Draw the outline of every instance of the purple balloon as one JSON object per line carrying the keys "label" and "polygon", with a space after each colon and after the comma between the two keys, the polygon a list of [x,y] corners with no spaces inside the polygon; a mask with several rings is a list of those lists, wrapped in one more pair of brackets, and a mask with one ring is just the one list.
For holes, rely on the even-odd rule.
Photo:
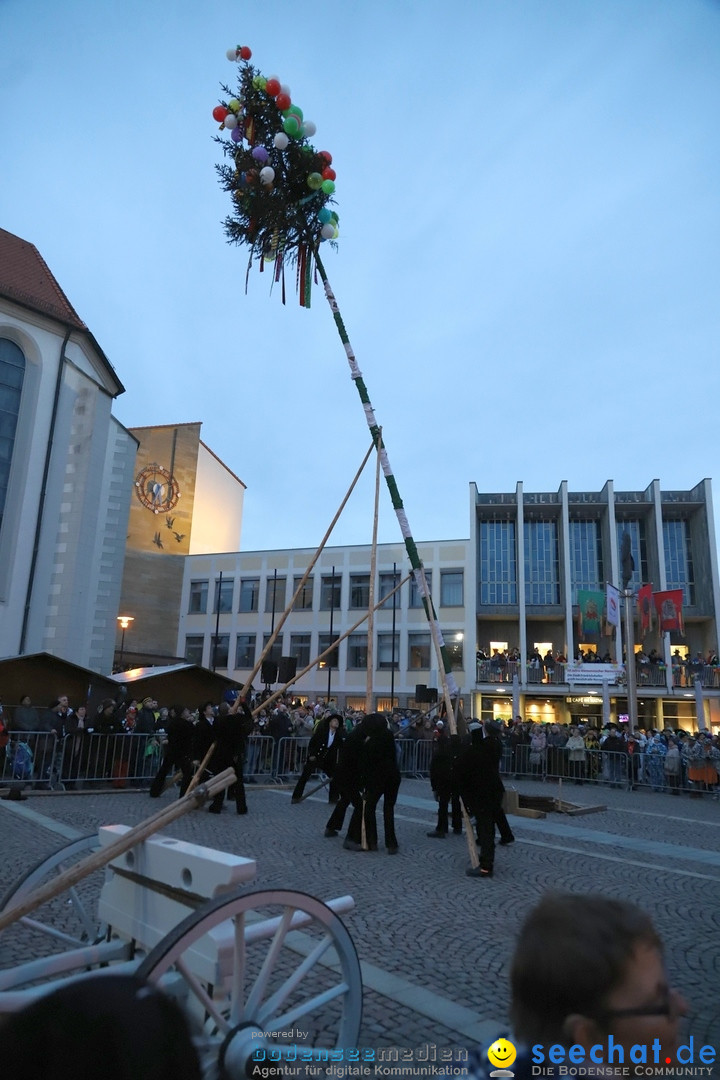
{"label": "purple balloon", "polygon": [[243,136],[243,132],[242,127],[238,126],[231,130],[231,139],[237,143],[238,142],[242,141]]}
{"label": "purple balloon", "polygon": [[252,154],[253,158],[258,161],[264,163],[268,161],[269,155],[267,151],[264,146],[258,146],[252,149]]}

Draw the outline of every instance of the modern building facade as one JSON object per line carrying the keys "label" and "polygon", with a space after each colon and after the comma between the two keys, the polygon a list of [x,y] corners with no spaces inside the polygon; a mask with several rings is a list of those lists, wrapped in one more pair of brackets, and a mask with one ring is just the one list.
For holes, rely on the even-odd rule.
{"label": "modern building facade", "polygon": [[[526,493],[520,483],[514,493],[480,493],[472,483],[470,538],[419,545],[456,678],[471,715],[504,718],[517,714],[545,721],[622,719],[628,715],[622,630],[579,635],[577,592],[621,583],[620,556],[623,534],[628,532],[635,566],[629,589],[650,583],[655,591],[682,589],[685,634],[660,634],[656,628],[641,638],[633,617],[632,651],[653,656],[659,662],[639,666],[638,723],[653,727],[665,723],[695,726],[700,711],[705,724],[720,722],[720,668],[705,663],[698,684],[689,663],[699,652],[705,659],[718,648],[718,573],[710,481],[704,480],[689,491],[662,491],[657,480],[641,491],[616,492],[610,480],[600,492],[569,492],[565,483],[554,493]],[[300,697],[334,696],[339,703],[360,706],[365,703],[368,666],[372,671],[372,707],[415,706],[418,687],[439,688],[437,664],[423,610],[411,580],[377,611],[370,647],[365,624],[354,626],[370,604],[371,547],[326,548],[289,612],[271,658],[294,657],[300,672],[339,636],[348,633],[332,657],[299,679],[293,688]],[[187,557],[185,561],[177,654],[245,682],[315,553],[304,549]],[[376,603],[408,572],[403,545],[378,546],[374,583]],[[534,653],[553,656],[553,664],[539,667],[530,659]],[[574,663],[580,652],[589,662]]]}
{"label": "modern building facade", "polygon": [[86,325],[78,316],[34,245],[0,228],[0,656],[46,652],[95,671],[111,672],[125,547],[126,530],[137,440],[112,416],[112,402],[124,389],[117,374]]}

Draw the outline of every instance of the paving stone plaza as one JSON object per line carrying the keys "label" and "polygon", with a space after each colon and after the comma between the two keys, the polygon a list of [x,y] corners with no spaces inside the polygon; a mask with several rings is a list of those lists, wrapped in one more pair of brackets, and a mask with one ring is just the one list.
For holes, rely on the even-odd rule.
{"label": "paving stone plaza", "polygon": [[[257,888],[289,888],[325,899],[350,892],[357,905],[344,919],[363,965],[364,1001],[361,1047],[469,1047],[505,1025],[508,1007],[507,973],[514,939],[523,916],[546,890],[596,891],[634,901],[650,913],[665,942],[670,975],[691,1005],[685,1034],[720,1047],[720,803],[711,798],[697,799],[585,786],[564,788],[562,796],[582,805],[606,804],[605,811],[571,817],[555,813],[541,819],[510,817],[517,843],[497,850],[494,879],[485,881],[464,876],[469,863],[465,837],[426,838],[435,821],[435,804],[427,780],[403,780],[396,812],[399,854],[391,859],[384,850],[357,853],[343,850],[342,839],[322,836],[329,811],[324,790],[293,806],[289,789],[248,786],[249,815],[238,817],[228,804],[220,817],[195,809],[167,828],[171,836],[258,859]],[[23,802],[0,802],[3,848],[0,886],[3,892],[27,867],[69,841],[109,823],[137,824],[159,808],[143,791],[107,793],[30,794]],[[0,937],[0,967],[28,958],[21,934],[10,928]],[[555,795],[553,785],[518,781],[519,792]]]}

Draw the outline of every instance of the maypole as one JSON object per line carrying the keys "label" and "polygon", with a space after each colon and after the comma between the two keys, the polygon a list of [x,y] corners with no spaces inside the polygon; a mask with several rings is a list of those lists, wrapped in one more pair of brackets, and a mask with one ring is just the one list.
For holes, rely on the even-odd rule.
{"label": "maypole", "polygon": [[303,110],[292,100],[290,88],[274,75],[266,77],[250,64],[251,48],[238,45],[227,50],[227,59],[240,65],[238,88],[235,92],[223,86],[224,100],[213,109],[213,117],[231,138],[216,137],[229,163],[217,167],[221,185],[232,197],[232,213],[223,222],[228,241],[247,246],[250,251],[246,281],[255,258],[263,271],[266,263],[273,264],[272,282],[281,284],[284,303],[286,267],[293,267],[301,306],[310,307],[314,268],[319,272],[374,443],[378,448],[380,462],[434,644],[451,734],[457,734],[454,700],[459,694],[417,546],[414,540],[380,428],[319,253],[320,244],[325,241],[334,246],[339,233],[339,217],[332,208],[336,176],[329,151],[317,151],[309,141],[317,126],[304,118]]}

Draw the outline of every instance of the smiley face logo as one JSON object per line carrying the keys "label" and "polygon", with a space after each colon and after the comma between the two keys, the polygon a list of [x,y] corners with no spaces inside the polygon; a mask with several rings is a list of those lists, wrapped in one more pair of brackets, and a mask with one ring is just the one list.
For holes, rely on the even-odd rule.
{"label": "smiley face logo", "polygon": [[500,1038],[493,1043],[489,1048],[487,1052],[487,1056],[491,1064],[499,1068],[506,1068],[512,1065],[516,1058],[517,1054],[515,1046],[511,1042],[504,1038]]}

